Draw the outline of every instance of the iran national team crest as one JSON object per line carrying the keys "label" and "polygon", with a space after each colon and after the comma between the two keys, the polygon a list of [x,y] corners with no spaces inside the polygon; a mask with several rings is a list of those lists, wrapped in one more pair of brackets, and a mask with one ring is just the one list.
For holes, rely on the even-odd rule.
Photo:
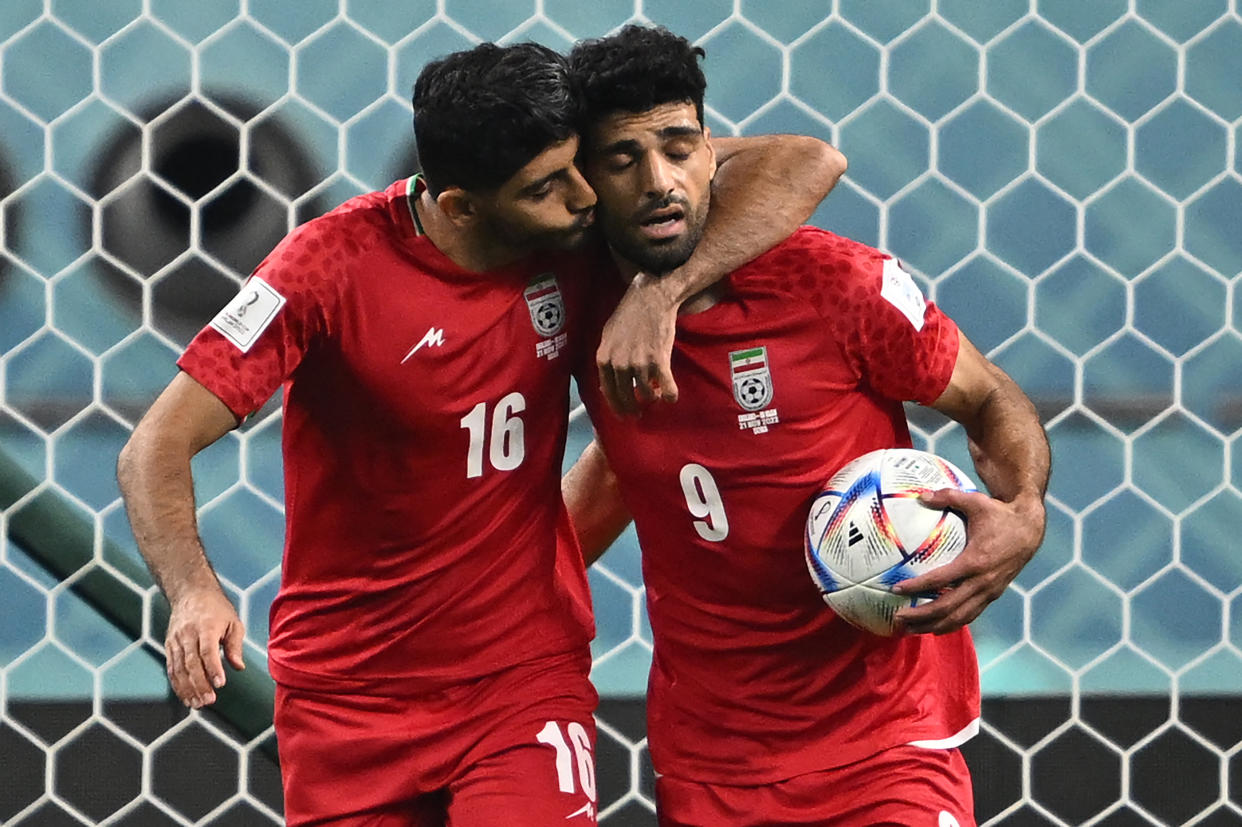
{"label": "iran national team crest", "polygon": [[768,405],[773,397],[773,386],[767,358],[766,347],[761,346],[750,349],[730,352],[731,372],[735,399],[742,408],[748,411],[756,411]]}
{"label": "iran national team crest", "polygon": [[550,273],[538,275],[525,290],[524,294],[534,328],[538,334],[544,337],[551,337],[561,331],[565,322],[565,309],[563,299],[555,276]]}

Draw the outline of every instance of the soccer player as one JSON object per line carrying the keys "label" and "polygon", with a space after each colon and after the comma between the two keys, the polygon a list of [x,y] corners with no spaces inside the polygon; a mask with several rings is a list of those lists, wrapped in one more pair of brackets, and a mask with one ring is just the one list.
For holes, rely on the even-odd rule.
{"label": "soccer player", "polygon": [[[211,703],[226,679],[219,648],[234,668],[242,668],[243,625],[216,579],[196,531],[191,456],[235,427],[284,385],[283,439],[287,530],[280,591],[272,605],[269,662],[277,687],[275,716],[289,825],[534,825],[595,823],[592,717],[598,699],[588,680],[592,624],[583,563],[560,496],[559,481],[568,413],[569,349],[580,345],[585,274],[582,256],[535,251],[575,247],[590,226],[595,197],[576,168],[575,106],[563,57],[539,45],[483,46],[428,64],[414,91],[415,131],[425,175],[355,199],[293,231],[258,267],[241,291],[187,347],[177,375],[136,428],[117,465],[135,539],[172,608],[166,643],[168,674],[176,695],[195,709]],[[796,162],[811,164],[789,213],[765,211],[732,222],[733,244],[716,263],[683,270],[684,286],[650,288],[664,300],[755,255],[802,221],[839,173],[829,155],[797,145],[739,152],[737,166],[770,170]]]}
{"label": "soccer player", "polygon": [[[588,560],[593,560],[633,516],[639,540],[654,647],[648,698],[648,740],[657,778],[657,808],[661,825],[973,825],[971,779],[957,747],[978,729],[978,665],[966,625],[1011,581],[1042,541],[1049,451],[1033,406],[1013,382],[979,353],[894,259],[866,246],[809,226],[683,305],[671,365],[681,384],[680,400],[672,406],[648,406],[639,419],[612,416],[592,383],[582,385],[597,437],[562,484]],[[584,100],[583,170],[598,196],[597,215],[615,269],[597,291],[596,332],[633,272],[671,272],[692,253],[707,219],[715,157],[701,114],[705,82],[698,60],[704,52],[665,30],[631,26],[610,37],[576,45],[569,63]],[[931,405],[964,425],[986,493],[937,492],[928,503],[960,509],[969,519],[970,542],[956,562],[905,584],[912,592],[948,591],[928,604],[899,614],[912,633],[885,639],[849,627],[824,605],[805,567],[801,537],[812,500],[833,470],[869,450],[911,444],[902,400]]]}

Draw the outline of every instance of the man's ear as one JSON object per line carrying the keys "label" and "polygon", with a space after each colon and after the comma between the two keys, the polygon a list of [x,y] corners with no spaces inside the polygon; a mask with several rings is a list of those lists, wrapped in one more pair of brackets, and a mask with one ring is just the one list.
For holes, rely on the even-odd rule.
{"label": "man's ear", "polygon": [[477,215],[477,209],[470,194],[460,187],[453,186],[444,189],[436,199],[437,206],[455,225],[464,225],[473,221]]}

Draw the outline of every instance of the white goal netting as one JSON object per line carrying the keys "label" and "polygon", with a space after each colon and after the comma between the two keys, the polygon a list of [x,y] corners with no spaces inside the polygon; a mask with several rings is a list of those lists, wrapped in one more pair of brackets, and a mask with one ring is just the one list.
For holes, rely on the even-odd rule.
{"label": "white goal netting", "polygon": [[[814,223],[893,252],[925,276],[924,288],[1037,401],[1055,451],[1046,544],[1009,591],[974,624],[986,695],[983,734],[971,748],[982,824],[1242,824],[1242,462],[1242,125],[1242,18],[1237,0],[694,0],[409,0],[230,0],[193,4],[156,0],[6,0],[0,7],[0,655],[0,823],[18,825],[279,824],[280,793],[259,674],[252,701],[219,714],[188,712],[169,699],[156,634],[160,604],[137,559],[114,479],[115,456],[137,418],[172,375],[177,352],[292,225],[413,171],[408,92],[426,59],[485,40],[538,40],[560,49],[638,18],[664,24],[707,48],[709,124],[716,133],[805,132],[830,140],[849,156],[851,170],[815,216]],[[195,461],[202,531],[216,567],[248,626],[248,659],[260,673],[283,533],[279,406],[273,403]],[[599,625],[594,676],[600,689],[600,809],[605,825],[654,824],[640,701],[651,651],[636,548],[630,533],[591,572]],[[968,465],[961,429],[912,409],[919,444]],[[589,422],[574,420],[570,457],[589,439]]]}

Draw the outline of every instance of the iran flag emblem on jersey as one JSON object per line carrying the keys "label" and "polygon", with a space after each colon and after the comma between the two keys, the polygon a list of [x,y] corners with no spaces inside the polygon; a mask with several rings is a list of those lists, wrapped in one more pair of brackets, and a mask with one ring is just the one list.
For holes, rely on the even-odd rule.
{"label": "iran flag emblem on jersey", "polygon": [[742,408],[748,411],[760,410],[771,402],[773,395],[773,387],[765,346],[729,352],[733,387],[735,399]]}
{"label": "iran flag emblem on jersey", "polygon": [[549,272],[538,276],[525,288],[524,293],[533,325],[537,333],[544,337],[551,337],[562,330],[565,320],[565,311],[563,299],[554,275]]}

